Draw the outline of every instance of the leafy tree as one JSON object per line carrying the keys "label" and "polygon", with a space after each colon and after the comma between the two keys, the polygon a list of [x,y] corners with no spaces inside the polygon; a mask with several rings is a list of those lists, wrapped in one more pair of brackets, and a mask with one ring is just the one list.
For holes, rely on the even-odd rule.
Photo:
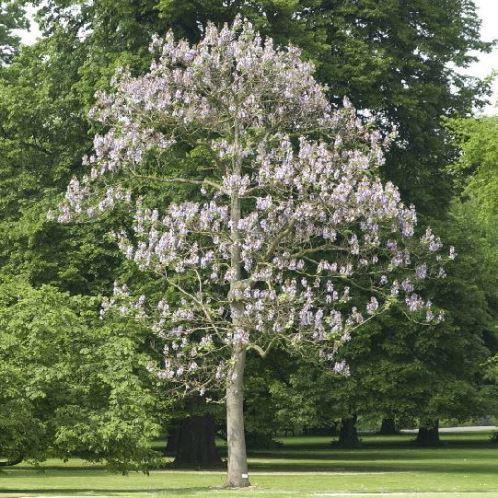
{"label": "leafy tree", "polygon": [[[441,250],[441,241],[428,230],[420,240],[414,237],[415,213],[402,204],[393,184],[382,185],[375,171],[382,161],[381,136],[362,125],[349,105],[342,111],[333,110],[312,74],[313,66],[300,60],[297,49],[276,50],[269,38],[264,43],[251,24],[236,20],[232,28],[208,25],[204,39],[194,47],[184,41],[176,42],[170,32],[164,40],[155,38],[151,48],[158,54],[148,74],[134,78],[126,69],[116,74],[114,94],[101,94],[91,115],[109,129],[94,139],[94,153],[86,160],[90,171],[79,181],[73,177],[60,208],[59,222],[68,222],[75,216],[95,217],[120,205],[130,205],[135,217],[133,230],[116,234],[120,248],[129,259],[162,277],[177,294],[160,300],[156,307],[145,307],[145,296],[126,305],[129,294],[126,288],[116,286],[114,298],[106,304],[147,322],[165,343],[165,359],[156,373],[200,394],[223,378],[226,389],[229,486],[248,486],[243,414],[243,381],[247,351],[255,350],[263,356],[277,342],[295,350],[316,343],[326,359],[332,359],[337,348],[365,319],[358,307],[372,317],[389,308],[395,296],[402,295],[409,311],[423,313],[428,322],[438,318],[415,291],[416,283],[444,271],[428,256]],[[142,199],[133,200],[132,187],[135,179],[198,186],[205,202],[171,203],[164,212],[146,207]],[[210,173],[199,179],[168,176],[167,163],[189,155],[198,148],[207,151],[212,160],[204,166]],[[415,266],[408,255],[416,251]],[[336,370],[346,369],[343,363],[336,363]]]}
{"label": "leafy tree", "polygon": [[483,367],[489,356],[489,336],[494,305],[489,299],[492,286],[489,277],[492,268],[485,264],[486,259],[475,221],[462,215],[455,204],[451,216],[437,227],[444,239],[458,247],[458,257],[448,265],[446,278],[433,282],[426,290],[436,304],[445,310],[446,319],[438,325],[424,326],[406,320],[403,313],[393,308],[390,314],[379,319],[377,324],[367,327],[344,348],[343,352],[351,367],[351,378],[336,381],[344,388],[336,389],[338,399],[353,405],[353,414],[376,413],[382,416],[389,415],[404,420],[418,418],[422,420],[436,420],[440,418],[452,418],[464,421],[487,413],[490,408],[489,393],[484,385]]}
{"label": "leafy tree", "polygon": [[488,307],[487,311],[489,318],[487,340],[493,353],[497,352],[496,336],[497,332],[498,288],[498,202],[498,149],[497,145],[498,129],[498,118],[495,116],[476,119],[456,120],[450,121],[448,125],[461,147],[461,154],[458,161],[453,164],[451,170],[456,182],[462,193],[460,202],[455,206],[460,220],[465,220],[466,226],[470,225],[479,247],[479,260],[474,268],[482,268],[483,278],[481,287],[486,296]]}
{"label": "leafy tree", "polygon": [[102,227],[90,226],[78,227],[78,244],[73,230],[48,221],[46,214],[70,177],[80,167],[81,157],[89,147],[88,126],[81,103],[73,88],[81,58],[76,49],[70,58],[68,51],[58,51],[59,40],[52,39],[40,42],[33,47],[24,48],[11,64],[0,71],[0,206],[0,264],[4,274],[23,274],[33,285],[52,284],[62,289],[81,294],[97,294],[110,285],[110,270],[118,266],[121,260],[104,237]]}
{"label": "leafy tree", "polygon": [[[288,375],[276,389],[272,386],[272,397],[267,403],[276,405],[295,427],[330,426],[337,419],[352,420],[352,416],[376,415],[380,417],[387,415],[411,423],[418,419],[422,425],[437,426],[437,420],[444,417],[464,421],[493,412],[493,391],[485,380],[485,366],[489,359],[490,351],[497,350],[492,326],[496,318],[496,270],[487,256],[488,244],[483,239],[482,228],[467,207],[455,201],[449,218],[436,228],[447,241],[458,247],[459,254],[447,267],[447,278],[430,283],[426,291],[446,313],[446,320],[438,325],[426,326],[407,321],[403,311],[392,307],[389,313],[364,326],[341,350],[340,355],[349,363],[351,376],[345,378],[332,376],[309,364],[288,368]],[[341,445],[357,444],[342,438]],[[430,432],[434,439],[437,435],[437,430]]]}
{"label": "leafy tree", "polygon": [[145,368],[149,355],[137,354],[137,345],[143,345],[144,335],[135,325],[118,320],[103,322],[99,320],[96,299],[69,296],[50,286],[34,289],[22,280],[2,279],[0,283],[0,417],[0,454],[10,460],[23,458],[39,461],[53,455],[65,458],[76,455],[95,461],[106,460],[110,465],[123,469],[129,468],[131,464],[146,465],[153,455],[150,446],[151,439],[158,434],[157,401],[153,385]]}

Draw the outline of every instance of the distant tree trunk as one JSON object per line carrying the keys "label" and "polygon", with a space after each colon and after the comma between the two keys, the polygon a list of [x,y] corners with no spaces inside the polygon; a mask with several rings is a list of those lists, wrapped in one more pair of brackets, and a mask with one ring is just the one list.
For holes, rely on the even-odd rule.
{"label": "distant tree trunk", "polygon": [[191,416],[184,419],[178,428],[176,438],[174,430],[167,442],[169,447],[171,441],[171,446],[176,446],[176,455],[174,464],[181,466],[211,467],[221,465],[222,462],[219,456],[215,443],[216,432],[214,418],[210,415],[204,415],[200,416]]}
{"label": "distant tree trunk", "polygon": [[379,433],[379,434],[386,435],[393,435],[398,433],[396,426],[395,419],[393,418],[383,418],[382,420],[381,427]]}
{"label": "distant tree trunk", "polygon": [[356,414],[355,416],[343,418],[341,420],[341,425],[339,433],[339,438],[338,442],[339,446],[346,448],[351,448],[356,447],[360,445],[360,440],[359,440],[356,426],[357,418]]}
{"label": "distant tree trunk", "polygon": [[179,430],[179,426],[173,426],[169,431],[167,438],[167,442],[165,450],[165,454],[169,456],[176,456],[178,446]]}
{"label": "distant tree trunk", "polygon": [[338,436],[339,432],[338,427],[339,429],[339,424],[336,420],[335,422],[333,422],[330,428],[331,435],[334,436]]}
{"label": "distant tree trunk", "polygon": [[440,444],[439,433],[439,419],[428,419],[421,422],[416,440],[416,443],[421,446],[432,446]]}

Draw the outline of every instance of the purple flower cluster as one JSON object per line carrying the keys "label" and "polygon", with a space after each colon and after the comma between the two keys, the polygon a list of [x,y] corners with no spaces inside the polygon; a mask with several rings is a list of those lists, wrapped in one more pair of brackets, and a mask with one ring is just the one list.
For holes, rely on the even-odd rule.
{"label": "purple flower cluster", "polygon": [[[443,244],[429,229],[421,239],[415,237],[417,218],[413,206],[405,207],[394,184],[383,184],[378,174],[386,144],[368,123],[361,122],[347,99],[342,109],[331,108],[323,88],[314,80],[312,64],[302,61],[298,48],[277,49],[269,39],[263,40],[249,23],[238,20],[230,27],[207,26],[203,40],[193,47],[184,41],[175,41],[171,33],[153,40],[151,50],[156,56],[148,74],[134,78],[125,69],[116,75],[114,94],[100,94],[91,116],[110,130],[104,135],[95,137],[93,155],[85,160],[90,171],[81,181],[72,179],[61,207],[60,222],[69,222],[73,215],[95,216],[123,202],[134,208],[133,236],[123,231],[114,234],[123,253],[141,268],[157,273],[175,292],[175,299],[147,306],[143,298],[132,301],[127,290],[117,286],[113,297],[103,302],[104,311],[114,308],[147,321],[163,344],[164,362],[151,368],[162,378],[174,380],[201,392],[227,375],[230,353],[235,345],[263,352],[277,342],[292,348],[317,347],[331,362],[340,345],[350,339],[353,331],[389,307],[393,299],[399,299],[412,312],[423,312],[429,321],[440,319],[414,290],[423,280],[442,274],[431,262]],[[149,154],[167,154],[176,142],[179,130],[209,149],[216,161],[216,169],[207,181],[191,180],[205,200],[172,203],[163,209],[148,209],[142,199],[133,197],[120,180],[138,178]],[[349,367],[344,362],[335,362],[334,372],[347,374]],[[456,256],[452,247],[448,258]],[[189,182],[184,176],[176,181]]]}

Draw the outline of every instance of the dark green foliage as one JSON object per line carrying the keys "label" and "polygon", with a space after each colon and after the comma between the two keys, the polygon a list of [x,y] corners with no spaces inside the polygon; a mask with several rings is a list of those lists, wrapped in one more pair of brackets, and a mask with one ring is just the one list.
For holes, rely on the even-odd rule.
{"label": "dark green foliage", "polygon": [[245,393],[246,402],[245,415],[246,431],[254,441],[258,439],[259,445],[266,442],[265,446],[271,446],[275,436],[283,434],[297,434],[314,430],[325,430],[325,434],[332,435],[334,420],[349,413],[348,409],[343,410],[336,393],[337,384],[335,383],[337,376],[326,370],[314,358],[289,357],[284,351],[274,350],[265,360],[255,356],[249,356],[248,368],[252,375],[248,378]]}

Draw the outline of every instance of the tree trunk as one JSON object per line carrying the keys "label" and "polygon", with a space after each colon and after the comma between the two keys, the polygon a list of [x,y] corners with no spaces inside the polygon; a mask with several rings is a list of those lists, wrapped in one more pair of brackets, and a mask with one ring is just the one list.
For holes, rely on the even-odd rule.
{"label": "tree trunk", "polygon": [[423,446],[434,446],[440,444],[439,433],[439,419],[429,419],[427,420],[423,420],[420,425],[416,440],[416,444]]}
{"label": "tree trunk", "polygon": [[212,415],[204,415],[200,416],[193,416],[185,418],[181,423],[178,432],[176,444],[176,455],[174,464],[180,466],[184,466],[211,467],[221,465],[221,461],[215,443],[215,423]]}
{"label": "tree trunk", "polygon": [[177,451],[178,447],[179,431],[179,426],[175,426],[170,429],[168,434],[167,439],[166,447],[164,453],[169,456],[176,456]]}
{"label": "tree trunk", "polygon": [[398,433],[396,426],[395,419],[393,418],[384,418],[382,421],[381,427],[379,433],[379,434],[384,435],[394,435]]}
{"label": "tree trunk", "polygon": [[356,425],[357,419],[357,415],[341,419],[341,425],[339,433],[339,439],[338,443],[341,447],[348,448],[352,448],[356,447],[360,445],[360,439],[359,441]]}
{"label": "tree trunk", "polygon": [[246,487],[250,485],[248,474],[248,470],[245,439],[243,407],[243,379],[245,364],[245,349],[241,346],[235,345],[232,359],[233,363],[228,381],[226,393],[227,431],[228,461],[227,487]]}
{"label": "tree trunk", "polygon": [[334,436],[338,436],[339,432],[339,424],[336,420],[331,426],[330,431],[331,435]]}
{"label": "tree trunk", "polygon": [[[246,284],[242,278],[242,264],[241,251],[242,243],[239,225],[241,217],[241,200],[237,189],[233,189],[231,195],[231,209],[230,213],[231,233],[231,265],[232,277],[229,294],[232,328],[232,357],[226,387],[227,438],[228,454],[228,460],[227,487],[245,487],[249,486],[247,458],[244,428],[243,399],[244,375],[246,356],[244,331],[242,320],[244,312],[244,307],[242,295]],[[239,123],[236,121],[234,129],[234,149],[232,163],[233,175],[240,178],[242,171],[242,156],[240,148]]]}

